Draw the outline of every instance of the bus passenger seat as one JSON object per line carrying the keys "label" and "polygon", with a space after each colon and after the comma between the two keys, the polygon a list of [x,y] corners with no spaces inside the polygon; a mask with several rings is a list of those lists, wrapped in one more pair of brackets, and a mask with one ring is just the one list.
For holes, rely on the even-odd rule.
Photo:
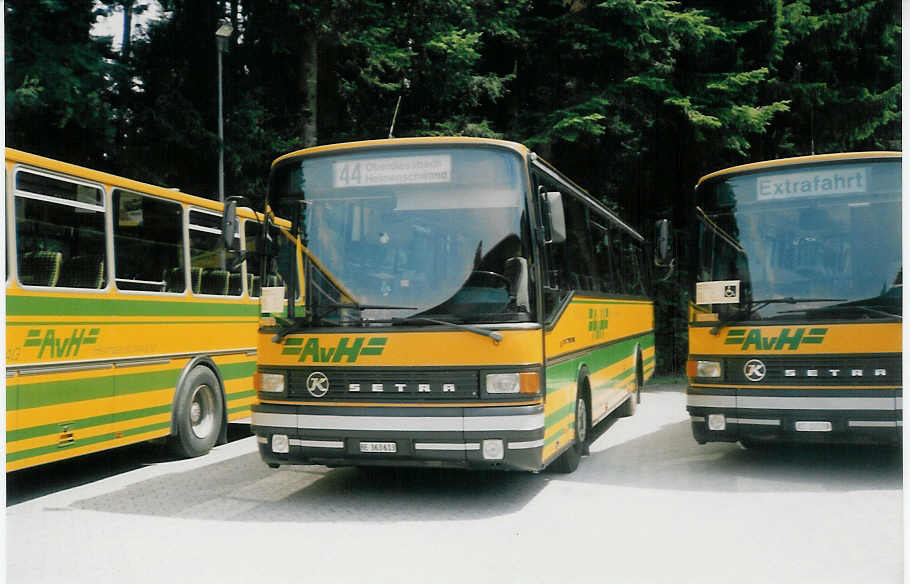
{"label": "bus passenger seat", "polygon": [[62,261],[62,253],[54,251],[35,251],[27,252],[20,257],[19,268],[19,281],[25,285],[53,287],[57,285]]}
{"label": "bus passenger seat", "polygon": [[230,295],[239,296],[242,292],[242,276],[240,272],[232,272],[229,276],[229,281],[228,292]]}
{"label": "bus passenger seat", "polygon": [[207,269],[202,271],[200,289],[202,294],[223,295],[227,295],[229,283],[229,272],[225,270],[211,269]]}
{"label": "bus passenger seat", "polygon": [[260,276],[248,274],[248,294],[253,297],[259,297],[261,294],[261,281]]}
{"label": "bus passenger seat", "polygon": [[202,278],[203,268],[199,267],[190,267],[190,280],[192,292],[195,294],[201,293],[201,282]]}
{"label": "bus passenger seat", "polygon": [[63,263],[60,272],[58,287],[70,287],[96,289],[102,288],[104,283],[104,261],[96,255],[81,255],[72,257]]}

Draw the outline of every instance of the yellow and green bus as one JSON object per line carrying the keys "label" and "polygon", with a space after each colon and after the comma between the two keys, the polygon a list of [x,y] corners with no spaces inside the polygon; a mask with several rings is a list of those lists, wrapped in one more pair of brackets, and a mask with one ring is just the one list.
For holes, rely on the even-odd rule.
{"label": "yellow and green bus", "polygon": [[650,276],[641,235],[573,182],[521,144],[504,141],[466,138],[410,138],[335,144],[292,152],[273,162],[266,204],[291,222],[291,236],[280,243],[292,249],[277,263],[289,272],[294,256],[303,262],[304,291],[287,290],[288,314],[264,323],[259,335],[256,403],[252,406],[252,427],[267,465],[304,464],[492,468],[538,471],[550,465],[567,473],[577,468],[594,426],[611,415],[631,415],[654,368],[653,304],[648,297]]}
{"label": "yellow and green bus", "polygon": [[687,407],[694,436],[699,443],[725,441],[754,446],[774,442],[839,442],[900,443],[902,432],[902,342],[901,154],[897,152],[867,152],[808,156],[738,166],[710,174],[699,181],[695,196],[696,231],[688,254],[696,277],[690,314]]}
{"label": "yellow and green bus", "polygon": [[[10,471],[150,439],[168,437],[180,456],[200,456],[226,437],[227,421],[249,417],[253,388],[259,308],[259,279],[247,265],[232,268],[221,243],[222,205],[217,202],[6,148],[6,239],[7,253],[6,312],[6,469]],[[256,215],[246,209],[239,211],[240,240],[255,245],[262,229]]]}

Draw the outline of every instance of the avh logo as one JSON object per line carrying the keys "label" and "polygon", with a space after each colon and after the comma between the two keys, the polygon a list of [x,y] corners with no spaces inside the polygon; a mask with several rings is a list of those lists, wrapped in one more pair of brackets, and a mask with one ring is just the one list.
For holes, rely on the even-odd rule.
{"label": "avh logo", "polygon": [[316,363],[339,363],[344,359],[348,362],[356,362],[360,356],[381,356],[387,342],[387,338],[375,337],[367,340],[363,337],[352,338],[348,337],[342,337],[335,346],[325,346],[320,344],[319,338],[286,338],[282,355],[299,355],[299,362],[310,361]]}
{"label": "avh logo", "polygon": [[822,344],[828,328],[798,328],[792,329],[784,328],[775,336],[762,336],[762,329],[731,329],[727,334],[724,344],[739,345],[743,351],[754,350],[765,350],[780,351],[785,349],[796,350],[803,344]]}
{"label": "avh logo", "polygon": [[84,328],[72,329],[69,334],[63,333],[58,336],[58,329],[29,329],[26,334],[25,347],[38,347],[37,359],[46,358],[55,358],[74,357],[78,356],[82,345],[96,344],[100,334],[100,329],[94,328],[88,330]]}
{"label": "avh logo", "polygon": [[604,337],[608,326],[609,308],[604,308],[598,309],[592,308],[588,310],[588,329],[592,334],[595,339],[600,339]]}

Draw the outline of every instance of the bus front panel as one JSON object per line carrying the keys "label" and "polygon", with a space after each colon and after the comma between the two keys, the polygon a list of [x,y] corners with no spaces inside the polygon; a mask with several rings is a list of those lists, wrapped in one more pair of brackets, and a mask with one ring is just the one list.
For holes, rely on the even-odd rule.
{"label": "bus front panel", "polygon": [[[541,329],[503,330],[500,342],[476,333],[439,329],[435,330],[372,332],[368,334],[345,334],[318,332],[286,337],[280,345],[269,334],[262,337],[258,378],[260,402],[253,406],[252,423],[263,459],[270,464],[300,464],[475,467],[539,470],[544,433],[543,397],[541,391]],[[518,386],[509,386],[517,378]]]}

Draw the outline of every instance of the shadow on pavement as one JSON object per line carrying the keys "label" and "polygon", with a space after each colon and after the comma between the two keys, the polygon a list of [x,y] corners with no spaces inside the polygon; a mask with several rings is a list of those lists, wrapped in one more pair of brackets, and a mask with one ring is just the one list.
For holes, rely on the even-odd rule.
{"label": "shadow on pavement", "polygon": [[[6,506],[18,504],[26,501],[128,472],[152,464],[176,460],[162,440],[131,445],[8,473],[6,477]],[[251,436],[249,423],[229,423],[228,428],[228,443]]]}
{"label": "shadow on pavement", "polygon": [[265,467],[257,453],[251,453],[199,469],[149,479],[112,493],[76,502],[71,507],[86,510],[191,519],[254,521],[337,521],[378,522],[473,519],[512,513],[526,505],[547,483],[547,476],[527,473],[479,472],[438,469],[329,468],[316,466],[290,466],[275,470]]}
{"label": "shadow on pavement", "polygon": [[660,427],[654,432],[592,453],[568,480],[620,486],[657,489],[732,492],[769,492],[780,491],[825,492],[902,489],[902,453],[900,449],[886,446],[792,444],[746,450],[737,443],[710,443],[700,446],[693,438],[688,420]]}
{"label": "shadow on pavement", "polygon": [[[692,437],[688,420],[659,425],[662,420],[679,419],[681,401],[678,386],[655,391],[649,386],[638,414],[634,418],[609,419],[597,428],[592,451],[574,474],[467,471],[436,469],[329,468],[318,466],[294,466],[268,469],[255,451],[192,470],[170,473],[138,482],[109,493],[73,502],[72,508],[104,512],[205,520],[270,522],[319,521],[379,522],[443,520],[447,521],[470,520],[516,513],[531,501],[552,481],[631,488],[712,492],[832,492],[901,489],[901,450],[881,447],[799,445],[748,451],[737,444],[719,443],[698,445]],[[80,481],[96,480],[96,473],[90,473]],[[131,461],[121,471],[138,466]]]}

